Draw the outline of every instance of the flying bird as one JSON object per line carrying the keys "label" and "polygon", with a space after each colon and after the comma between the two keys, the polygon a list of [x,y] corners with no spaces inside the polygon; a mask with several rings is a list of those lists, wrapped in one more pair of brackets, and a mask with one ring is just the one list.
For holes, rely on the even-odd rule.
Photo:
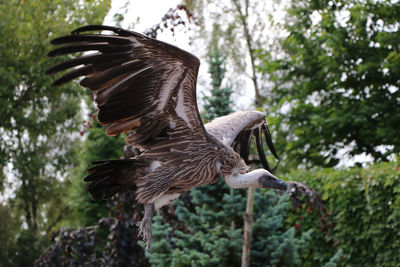
{"label": "flying bird", "polygon": [[[141,147],[145,152],[129,159],[105,160],[93,162],[84,181],[89,183],[87,189],[93,199],[108,199],[119,193],[133,191],[138,202],[145,206],[144,217],[140,223],[139,232],[147,243],[148,250],[152,239],[151,230],[153,211],[165,205],[193,187],[216,182],[222,174],[227,184],[234,188],[243,188],[254,187],[286,190],[286,184],[271,174],[263,149],[262,133],[272,154],[277,157],[267,125],[264,113],[255,110],[237,112],[217,119],[205,125],[201,121],[196,100],[196,83],[200,62],[197,57],[172,45],[150,38],[138,33],[115,27],[96,25],[90,25],[73,30],[71,34],[54,39],[50,42],[55,45],[63,45],[49,52],[48,56],[52,57],[79,52],[79,56],[72,58],[49,69],[46,74],[54,74],[66,70],[70,70],[54,82],[55,87],[79,77],[84,77],[80,82],[81,86],[88,88],[94,93],[94,100],[98,108],[98,120],[106,129],[106,133],[111,136],[127,132],[126,142],[133,146]],[[247,162],[249,154],[251,136],[255,137],[259,158],[264,168],[248,172]],[[89,51],[93,53],[81,53]]]}

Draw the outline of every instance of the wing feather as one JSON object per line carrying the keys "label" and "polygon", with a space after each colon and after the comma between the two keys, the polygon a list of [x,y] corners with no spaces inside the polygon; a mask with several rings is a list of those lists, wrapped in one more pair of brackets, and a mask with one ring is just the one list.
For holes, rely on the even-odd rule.
{"label": "wing feather", "polygon": [[[196,84],[199,65],[199,60],[191,54],[172,45],[152,39],[140,34],[115,27],[98,25],[89,25],[73,30],[71,34],[54,39],[50,43],[61,46],[47,54],[51,57],[68,54],[94,51],[95,53],[78,56],[59,64],[48,70],[46,74],[53,74],[63,71],[69,71],[54,82],[54,85],[60,85],[79,77],[84,77],[79,84],[95,92],[95,101],[99,108],[98,119],[102,125],[112,124],[105,133],[112,135],[134,131],[134,135],[127,138],[127,142],[133,145],[140,145],[144,146],[153,145],[170,136],[180,134],[173,131],[176,124],[182,123],[198,138],[205,140],[209,137],[201,121],[196,102]],[[111,33],[87,33],[90,31],[111,31]]]}
{"label": "wing feather", "polygon": [[82,43],[70,44],[67,46],[60,47],[56,49],[55,49],[48,53],[48,56],[51,57],[73,53],[91,51],[99,51],[105,53],[111,53],[116,50],[118,49],[119,52],[127,51],[131,51],[131,46],[125,45],[127,46],[122,46],[110,45],[109,43],[105,42],[100,42],[98,43]]}
{"label": "wing feather", "polygon": [[271,152],[275,157],[275,158],[279,160],[279,158],[276,152],[275,148],[273,144],[271,135],[269,129],[265,123],[264,125],[263,123],[262,128],[264,131],[265,140],[267,145]]}
{"label": "wing feather", "polygon": [[113,59],[122,57],[128,55],[129,51],[126,51],[122,52],[118,52],[110,53],[106,54],[100,53],[85,55],[81,57],[71,59],[63,62],[55,66],[47,71],[46,74],[50,75],[58,72],[63,71],[80,65],[97,64],[95,63],[100,64],[105,61],[108,62]]}
{"label": "wing feather", "polygon": [[[131,42],[130,38],[126,37],[110,35],[92,34],[87,34],[81,35],[76,32],[69,35],[64,36],[56,38],[51,41],[51,44],[56,45],[72,43],[76,43],[89,42],[93,44],[97,44],[105,42],[110,44],[121,45],[129,45]],[[75,47],[75,45],[71,46],[68,47]],[[88,44],[84,44],[83,46],[84,46]]]}
{"label": "wing feather", "polygon": [[257,111],[243,111],[241,112],[236,112],[229,115],[218,118],[211,122],[206,124],[205,127],[208,132],[227,145],[232,146],[234,150],[238,152],[245,162],[248,163],[251,137],[254,136],[256,140],[256,145],[259,158],[261,163],[265,169],[270,170],[270,168],[264,152],[262,138],[262,133],[264,133],[266,143],[271,153],[279,160],[266,122],[264,113]]}
{"label": "wing feather", "polygon": [[255,128],[253,132],[255,137],[257,149],[258,155],[261,163],[266,170],[271,171],[267,160],[265,155],[262,143],[260,128]]}
{"label": "wing feather", "polygon": [[247,164],[249,160],[250,145],[252,130],[247,130],[245,129],[240,136],[240,155]]}
{"label": "wing feather", "polygon": [[62,84],[66,83],[76,78],[83,76],[90,75],[94,74],[95,70],[93,69],[92,65],[86,65],[83,67],[77,68],[67,73],[60,78],[53,82],[53,86],[58,86]]}

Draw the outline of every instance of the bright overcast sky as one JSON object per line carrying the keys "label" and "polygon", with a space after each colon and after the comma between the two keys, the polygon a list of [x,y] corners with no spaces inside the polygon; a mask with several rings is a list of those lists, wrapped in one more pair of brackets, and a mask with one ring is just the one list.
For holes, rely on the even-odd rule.
{"label": "bright overcast sky", "polygon": [[[124,19],[121,25],[124,28],[142,33],[147,29],[161,22],[163,16],[167,13],[169,9],[174,8],[179,4],[181,4],[182,0],[112,0],[112,6],[104,21],[104,25],[116,26],[113,16],[117,13],[123,14]],[[158,33],[157,39],[170,43],[190,52],[193,52],[193,48],[189,44],[189,40],[188,36],[176,30],[174,37],[170,32]],[[195,55],[199,57],[203,55]]]}
{"label": "bright overcast sky", "polygon": [[[162,17],[169,9],[177,6],[182,0],[118,0],[112,0],[112,5],[111,9],[105,19],[104,22],[105,25],[115,25],[113,18],[114,14],[118,13],[123,14],[125,18],[122,24],[122,27],[127,27],[139,17],[140,19],[139,23],[135,23],[133,30],[140,32],[142,32],[147,29],[160,22]],[[126,15],[124,13],[127,11]],[[124,7],[126,4],[126,8]]]}

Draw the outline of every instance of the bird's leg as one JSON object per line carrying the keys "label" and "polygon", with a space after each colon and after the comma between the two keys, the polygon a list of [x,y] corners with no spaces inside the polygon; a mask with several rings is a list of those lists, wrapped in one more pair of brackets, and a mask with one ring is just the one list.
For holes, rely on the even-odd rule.
{"label": "bird's leg", "polygon": [[139,226],[139,236],[143,235],[143,240],[148,242],[147,243],[146,250],[150,250],[151,245],[152,241],[152,220],[154,208],[154,204],[145,204],[145,211],[144,216]]}

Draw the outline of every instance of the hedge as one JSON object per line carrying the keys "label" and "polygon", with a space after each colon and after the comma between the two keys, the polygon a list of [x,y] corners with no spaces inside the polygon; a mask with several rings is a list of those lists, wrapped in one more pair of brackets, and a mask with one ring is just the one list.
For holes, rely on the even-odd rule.
{"label": "hedge", "polygon": [[340,266],[400,266],[400,159],[392,162],[374,164],[365,168],[357,167],[346,169],[316,169],[312,171],[298,170],[291,173],[287,176],[287,180],[302,182],[320,194],[322,201],[327,213],[320,209],[311,208],[305,201],[293,204],[293,213],[287,219],[289,224],[293,224],[299,232],[307,231],[313,228],[313,236],[306,254],[302,254],[304,266],[321,266],[340,250],[341,254]]}

